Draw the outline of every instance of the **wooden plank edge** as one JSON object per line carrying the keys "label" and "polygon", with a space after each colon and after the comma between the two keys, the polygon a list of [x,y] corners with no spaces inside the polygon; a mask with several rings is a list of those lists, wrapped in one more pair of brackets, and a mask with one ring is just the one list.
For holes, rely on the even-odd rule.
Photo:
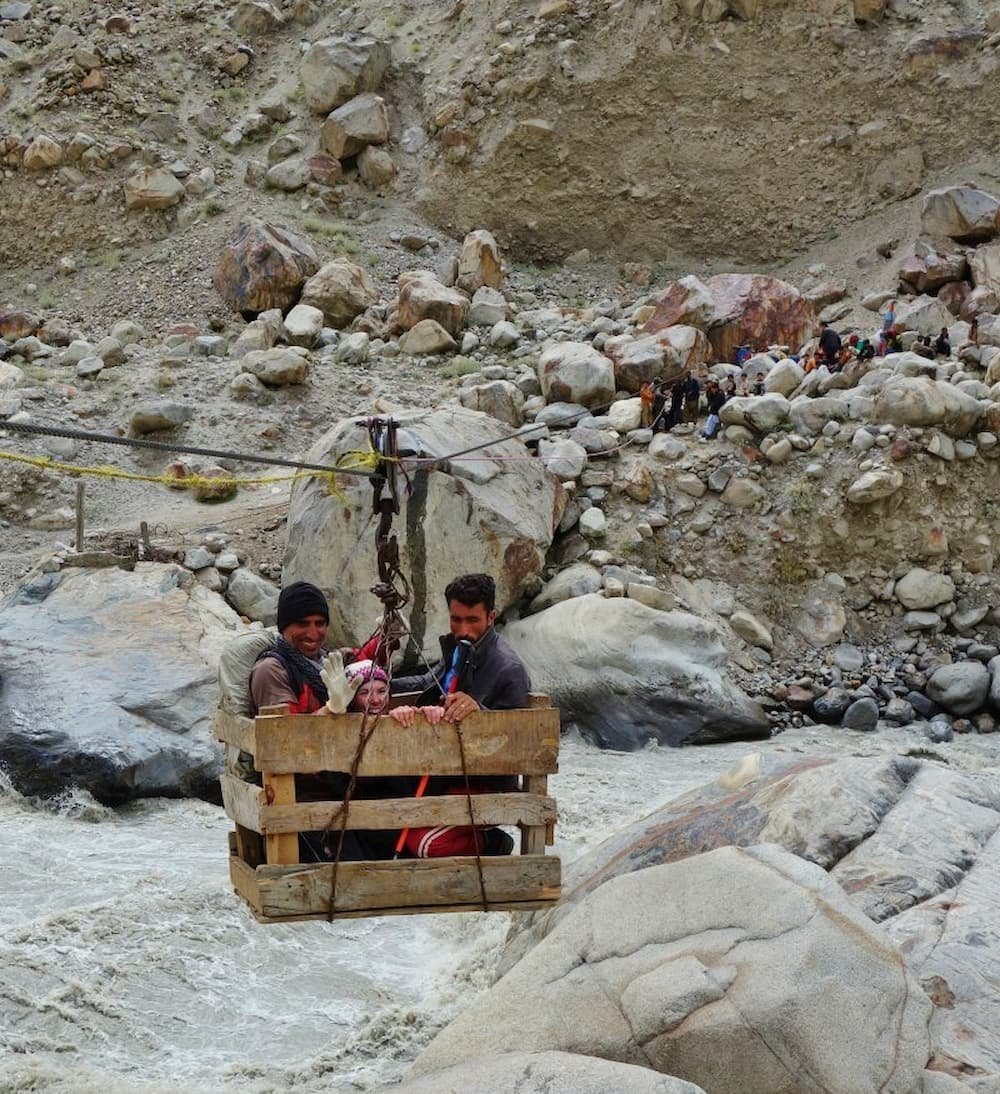
{"label": "wooden plank edge", "polygon": [[[355,799],[350,804],[346,824],[346,830],[393,830],[444,825],[466,825],[470,823],[468,801],[464,795],[441,795],[421,799],[409,798]],[[545,794],[509,793],[473,794],[473,823],[482,827],[554,824],[556,817],[556,801]],[[322,830],[332,826],[335,831],[341,827],[340,801],[302,802],[293,805],[261,805],[254,824],[249,824],[231,811],[224,787],[224,799],[229,815],[247,827],[269,834]]]}
{"label": "wooden plank edge", "polygon": [[[507,711],[484,711],[470,715],[462,724],[467,773],[476,776],[537,775],[557,773],[560,738],[559,715],[557,709],[523,709]],[[359,714],[259,716],[255,723],[254,755],[257,768],[277,774],[311,774],[323,771],[347,771],[354,756],[364,715]],[[394,726],[391,734],[398,739],[403,733],[410,737],[409,749],[420,761],[396,755],[399,744],[385,745],[385,737],[375,734],[357,771],[365,777],[399,776],[427,774],[449,776],[461,775],[463,768],[456,740],[442,741],[443,726],[430,726],[421,720],[405,732]],[[500,736],[506,737],[506,744],[497,745]]]}
{"label": "wooden plank edge", "polygon": [[255,750],[255,723],[253,719],[234,714],[221,708],[217,708],[214,714],[213,722],[216,739],[248,753],[253,754]]}
{"label": "wooden plank edge", "polygon": [[261,814],[266,798],[262,787],[244,781],[226,772],[220,775],[220,784],[225,811],[230,818],[243,827],[262,834],[266,830],[262,827]]}
{"label": "wooden plank edge", "polygon": [[[443,856],[423,859],[416,858],[345,861],[338,868],[358,868],[364,866],[376,867],[381,873],[398,872],[402,876],[415,872],[434,872],[447,866],[476,869],[476,856]],[[325,870],[332,871],[332,863],[326,862],[292,865],[263,865],[257,868],[259,880],[279,879],[293,874]],[[541,854],[528,856],[515,854],[500,856],[483,856],[481,860],[487,873],[491,870],[490,863],[518,863],[523,867],[543,861],[547,869],[552,869],[554,863],[561,871],[561,861],[558,856]]]}
{"label": "wooden plank edge", "polygon": [[[336,912],[332,920],[352,919],[387,916],[475,912],[483,913],[484,909],[480,903],[470,904],[436,905],[383,908]],[[486,912],[525,912],[550,909],[556,906],[561,898],[561,890],[554,895],[536,899],[521,901],[490,902]],[[260,924],[271,925],[305,922],[321,922],[330,921],[327,913],[321,913],[276,917],[262,915],[253,910],[254,917]]]}

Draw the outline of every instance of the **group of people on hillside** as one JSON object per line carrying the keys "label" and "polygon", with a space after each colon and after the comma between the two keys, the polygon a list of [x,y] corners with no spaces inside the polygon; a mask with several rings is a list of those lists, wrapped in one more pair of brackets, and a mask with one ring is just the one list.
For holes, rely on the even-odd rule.
{"label": "group of people on hillside", "polygon": [[722,380],[709,379],[703,384],[688,370],[668,384],[658,377],[643,384],[640,390],[641,412],[641,424],[655,432],[669,432],[680,423],[696,424],[700,418],[703,401],[708,417],[701,435],[707,438],[715,436],[719,427],[719,412],[726,401],[733,396],[764,395],[764,373],[758,373],[752,381],[746,376],[738,378],[727,377]]}

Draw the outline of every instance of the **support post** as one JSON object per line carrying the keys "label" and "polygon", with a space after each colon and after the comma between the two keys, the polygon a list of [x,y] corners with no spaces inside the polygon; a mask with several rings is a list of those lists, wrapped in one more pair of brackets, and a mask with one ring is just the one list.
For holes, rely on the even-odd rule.
{"label": "support post", "polygon": [[84,482],[81,480],[76,483],[75,539],[75,547],[77,552],[83,552],[84,530]]}

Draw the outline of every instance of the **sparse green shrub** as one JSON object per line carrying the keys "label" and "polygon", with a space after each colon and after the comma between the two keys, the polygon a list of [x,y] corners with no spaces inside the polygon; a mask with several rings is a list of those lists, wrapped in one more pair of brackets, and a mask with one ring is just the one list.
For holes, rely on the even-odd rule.
{"label": "sparse green shrub", "polygon": [[440,374],[442,378],[449,379],[459,378],[477,371],[481,368],[480,364],[471,358],[459,355],[451,359],[451,361],[440,369]]}

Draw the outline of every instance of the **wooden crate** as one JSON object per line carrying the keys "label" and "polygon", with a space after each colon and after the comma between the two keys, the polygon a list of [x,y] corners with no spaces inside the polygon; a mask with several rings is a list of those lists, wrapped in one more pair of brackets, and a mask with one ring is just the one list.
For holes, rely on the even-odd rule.
{"label": "wooden crate", "polygon": [[[547,793],[547,775],[558,771],[559,715],[542,697],[533,697],[532,709],[474,713],[460,724],[468,776],[521,776],[520,792],[473,794],[472,809],[474,824],[516,826],[521,830],[520,856],[462,857],[340,863],[336,869],[329,863],[299,864],[298,833],[327,829],[342,803],[337,801],[296,802],[295,775],[350,771],[364,718],[359,714],[303,716],[264,712],[254,720],[217,711],[216,734],[228,746],[252,754],[263,785],[246,782],[230,774],[221,776],[223,801],[237,828],[230,838],[230,872],[233,885],[262,923],[331,918],[349,918],[372,915],[483,910],[483,888],[487,910],[526,910],[549,907],[560,898],[560,860],[544,851],[552,843],[557,804]],[[368,743],[357,772],[363,777],[436,775],[462,778],[462,757],[455,726],[444,723],[432,727],[420,717],[410,729],[382,717]],[[417,798],[360,799],[351,801],[345,827],[352,830],[395,830],[470,823],[468,797],[460,794]]]}

